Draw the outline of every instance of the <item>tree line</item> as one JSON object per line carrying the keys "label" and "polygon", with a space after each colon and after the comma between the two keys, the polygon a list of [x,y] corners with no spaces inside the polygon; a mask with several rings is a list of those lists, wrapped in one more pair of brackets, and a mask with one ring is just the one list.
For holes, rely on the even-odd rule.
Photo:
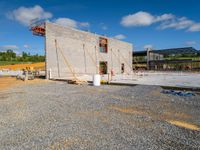
{"label": "tree line", "polygon": [[44,62],[45,60],[45,56],[39,55],[38,54],[32,55],[31,54],[26,52],[22,52],[22,54],[21,55],[17,55],[13,50],[6,50],[8,51],[0,52],[0,61],[6,61],[21,62]]}

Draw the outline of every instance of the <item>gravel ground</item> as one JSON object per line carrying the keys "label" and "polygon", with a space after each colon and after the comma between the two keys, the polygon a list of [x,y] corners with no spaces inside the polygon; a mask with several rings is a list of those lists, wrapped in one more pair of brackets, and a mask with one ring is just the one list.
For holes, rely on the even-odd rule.
{"label": "gravel ground", "polygon": [[[82,149],[104,149],[117,149],[121,150],[132,149],[140,150],[155,149],[200,149],[200,96],[188,97],[183,97],[161,94],[162,89],[157,86],[136,86],[132,87],[120,86],[103,86],[99,87],[70,85],[63,82],[50,82],[48,83],[20,85],[14,88],[4,91],[0,91],[0,149]],[[179,123],[177,126],[173,122]]]}

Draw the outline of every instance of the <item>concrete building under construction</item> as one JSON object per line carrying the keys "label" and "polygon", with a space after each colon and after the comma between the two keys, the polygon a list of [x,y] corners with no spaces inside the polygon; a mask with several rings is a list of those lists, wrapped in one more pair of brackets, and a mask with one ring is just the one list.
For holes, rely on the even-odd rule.
{"label": "concrete building under construction", "polygon": [[46,22],[43,27],[35,25],[32,28],[33,33],[40,35],[45,36],[45,42],[46,64],[46,79],[71,79],[77,77],[82,77],[87,75],[91,77],[92,75],[100,73],[101,75],[108,74],[130,74],[132,71],[132,51],[133,49],[132,44],[124,42],[111,38],[84,31],[83,31],[68,27],[64,27],[50,22]]}

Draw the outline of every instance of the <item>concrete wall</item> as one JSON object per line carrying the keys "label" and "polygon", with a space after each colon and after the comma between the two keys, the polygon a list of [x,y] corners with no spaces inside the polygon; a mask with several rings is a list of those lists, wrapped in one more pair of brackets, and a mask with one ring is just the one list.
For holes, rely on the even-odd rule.
{"label": "concrete wall", "polygon": [[[114,39],[108,38],[108,53],[103,53],[99,52],[99,37],[104,37],[99,35],[88,32],[82,31],[75,29],[67,27],[60,26],[52,23],[47,22],[45,27],[46,31],[45,47],[46,51],[46,65],[47,77],[49,80],[49,70],[51,70],[51,78],[60,79],[65,79],[69,77],[67,76],[72,76],[72,72],[76,73],[78,75],[86,75],[84,74],[92,75],[97,73],[99,69],[99,61],[108,61],[108,72],[110,73],[112,67],[115,74],[121,73],[121,63],[125,63],[125,73],[129,73],[133,70],[131,69],[132,63],[132,44],[120,41]],[[69,65],[74,70],[71,72]],[[56,45],[55,39],[58,43]],[[65,61],[66,58],[67,64]]]}

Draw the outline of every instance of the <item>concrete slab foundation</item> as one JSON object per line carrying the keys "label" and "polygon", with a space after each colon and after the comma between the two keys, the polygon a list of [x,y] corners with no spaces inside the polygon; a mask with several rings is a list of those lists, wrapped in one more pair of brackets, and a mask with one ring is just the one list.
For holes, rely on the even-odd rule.
{"label": "concrete slab foundation", "polygon": [[128,84],[133,85],[137,84],[146,85],[153,85],[164,86],[177,87],[200,88],[200,74],[195,73],[177,72],[138,72],[131,75],[117,75],[113,77],[111,83],[120,84]]}

